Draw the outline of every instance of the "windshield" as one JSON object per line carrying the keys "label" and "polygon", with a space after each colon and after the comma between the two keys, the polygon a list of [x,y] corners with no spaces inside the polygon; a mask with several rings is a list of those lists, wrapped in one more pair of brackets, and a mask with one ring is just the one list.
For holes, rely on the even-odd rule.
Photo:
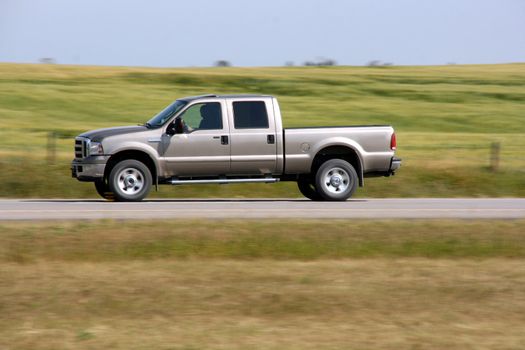
{"label": "windshield", "polygon": [[186,101],[176,100],[155,116],[146,123],[146,126],[153,128],[159,127],[163,125],[172,117],[184,107],[187,103]]}

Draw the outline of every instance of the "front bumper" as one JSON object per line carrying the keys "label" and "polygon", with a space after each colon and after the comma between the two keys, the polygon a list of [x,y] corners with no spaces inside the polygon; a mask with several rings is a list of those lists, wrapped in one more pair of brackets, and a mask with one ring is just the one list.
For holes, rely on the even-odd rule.
{"label": "front bumper", "polygon": [[91,156],[81,159],[74,159],[71,164],[71,171],[72,177],[77,179],[80,181],[84,181],[91,182],[103,178],[106,164],[110,156]]}

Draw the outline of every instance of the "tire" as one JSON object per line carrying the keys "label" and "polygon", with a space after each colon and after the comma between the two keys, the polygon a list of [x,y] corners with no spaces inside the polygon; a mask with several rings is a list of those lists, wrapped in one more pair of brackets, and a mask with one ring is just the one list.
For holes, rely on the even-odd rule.
{"label": "tire", "polygon": [[345,161],[340,159],[332,159],[323,163],[317,170],[315,178],[315,186],[322,199],[329,201],[344,201],[351,197],[357,188],[359,179],[357,173],[352,165]]}
{"label": "tire", "polygon": [[317,191],[314,184],[313,180],[309,177],[300,177],[297,182],[298,187],[301,193],[305,197],[309,199],[314,201],[318,201],[322,199],[322,198]]}
{"label": "tire", "polygon": [[109,200],[114,200],[114,193],[110,191],[109,186],[106,181],[105,181],[101,179],[94,182],[95,188],[98,194],[103,198]]}
{"label": "tire", "polygon": [[108,182],[110,190],[114,195],[116,201],[127,202],[140,201],[148,195],[152,185],[152,178],[151,173],[147,166],[141,162],[136,160],[123,160],[115,165],[111,171]]}

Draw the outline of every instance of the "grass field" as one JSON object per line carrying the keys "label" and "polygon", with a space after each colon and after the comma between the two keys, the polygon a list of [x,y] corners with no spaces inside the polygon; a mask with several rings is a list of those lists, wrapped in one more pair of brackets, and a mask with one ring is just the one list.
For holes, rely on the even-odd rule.
{"label": "grass field", "polygon": [[[0,64],[0,196],[47,197],[76,197],[95,196],[92,186],[78,183],[69,178],[69,162],[72,156],[72,139],[76,134],[89,129],[144,122],[177,97],[207,93],[256,93],[273,94],[279,98],[285,127],[298,126],[370,124],[392,124],[398,132],[398,155],[404,159],[403,168],[394,179],[370,179],[358,195],[374,197],[399,196],[525,196],[525,158],[522,153],[525,143],[525,64],[411,67],[353,67],[213,68],[161,69],[149,68]],[[274,186],[224,186],[163,189],[159,196],[300,196],[294,184],[281,184]],[[55,165],[46,165],[46,144],[49,131],[59,135]],[[499,171],[489,171],[489,155],[491,142],[500,142],[502,149]]]}
{"label": "grass field", "polygon": [[[0,224],[0,349],[229,349],[504,349],[525,349],[525,241],[523,220],[441,221],[315,221],[176,220],[168,221],[13,222]],[[397,129],[399,152],[405,163],[396,177],[369,179],[359,197],[525,196],[525,64],[422,67],[331,67],[155,69],[151,68],[0,64],[0,197],[95,197],[92,185],[79,183],[68,176],[74,136],[85,130],[143,122],[177,97],[206,93],[265,93],[279,97],[286,127],[389,123]],[[157,196],[226,197],[299,197],[294,184],[284,183],[275,185],[241,185],[164,188]],[[490,143],[501,142],[501,158],[499,171],[489,171]],[[55,161],[47,161],[47,138],[50,131],[58,135]]]}
{"label": "grass field", "polygon": [[128,222],[112,221],[92,222],[0,223],[0,348],[7,349],[377,349],[523,349],[525,342],[523,327],[525,320],[525,238],[523,234],[524,221],[332,221],[250,221]]}

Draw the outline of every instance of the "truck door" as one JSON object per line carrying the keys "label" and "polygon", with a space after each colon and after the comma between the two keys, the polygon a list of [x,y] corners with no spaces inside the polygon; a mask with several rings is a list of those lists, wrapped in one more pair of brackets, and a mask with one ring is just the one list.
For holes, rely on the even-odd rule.
{"label": "truck door", "polygon": [[163,154],[166,162],[166,166],[171,175],[178,176],[215,176],[228,174],[230,170],[230,151],[229,128],[225,102],[215,100],[208,102],[200,102],[190,105],[179,117],[185,122],[184,133],[171,136],[164,134],[161,143],[165,149]]}
{"label": "truck door", "polygon": [[277,153],[275,124],[271,99],[267,98],[256,98],[252,99],[227,100],[230,127],[231,149],[231,174],[236,175],[254,175],[271,174],[275,172],[277,161]]}

